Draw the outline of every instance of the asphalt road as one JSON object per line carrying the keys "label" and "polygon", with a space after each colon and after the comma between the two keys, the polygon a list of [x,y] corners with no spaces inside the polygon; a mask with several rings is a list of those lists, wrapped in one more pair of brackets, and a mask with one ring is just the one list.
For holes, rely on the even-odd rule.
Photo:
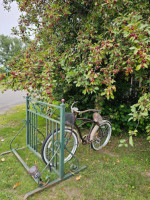
{"label": "asphalt road", "polygon": [[22,97],[26,96],[26,92],[22,91],[15,91],[17,92],[10,90],[8,90],[3,93],[3,95],[0,91],[0,114],[2,114],[6,112],[8,110],[20,104],[24,104],[25,102],[25,98]]}

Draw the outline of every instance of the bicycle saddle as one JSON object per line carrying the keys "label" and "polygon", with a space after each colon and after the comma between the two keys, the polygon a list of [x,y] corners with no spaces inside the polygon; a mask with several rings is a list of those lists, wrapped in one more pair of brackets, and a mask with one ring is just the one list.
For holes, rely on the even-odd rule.
{"label": "bicycle saddle", "polygon": [[103,120],[100,114],[98,113],[94,113],[93,115],[93,119],[95,122],[99,122],[99,123],[103,121]]}

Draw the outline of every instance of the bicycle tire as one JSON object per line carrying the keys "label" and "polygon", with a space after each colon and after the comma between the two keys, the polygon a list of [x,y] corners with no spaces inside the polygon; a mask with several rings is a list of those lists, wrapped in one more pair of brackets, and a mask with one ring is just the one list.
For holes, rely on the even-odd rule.
{"label": "bicycle tire", "polygon": [[107,122],[102,122],[99,126],[97,131],[92,135],[91,134],[90,141],[92,141],[91,143],[91,147],[95,150],[97,151],[101,149],[106,146],[110,139],[112,131],[112,128],[110,122],[106,121]]}
{"label": "bicycle tire", "polygon": [[[72,157],[75,153],[77,149],[78,145],[78,139],[77,135],[75,131],[70,129],[65,129],[64,138],[64,163],[68,162]],[[41,154],[43,161],[47,164],[48,164],[53,154],[52,150],[53,148],[53,146],[56,140],[56,131],[54,131],[54,133],[47,136],[47,137],[43,143],[42,145]],[[58,137],[57,139],[59,142],[60,131],[59,129],[57,132]],[[70,143],[71,144],[71,148],[70,149],[70,145],[69,147]],[[54,164],[50,163],[51,166]],[[53,136],[54,138],[54,143],[53,140]],[[68,136],[69,134],[69,138],[67,138]]]}

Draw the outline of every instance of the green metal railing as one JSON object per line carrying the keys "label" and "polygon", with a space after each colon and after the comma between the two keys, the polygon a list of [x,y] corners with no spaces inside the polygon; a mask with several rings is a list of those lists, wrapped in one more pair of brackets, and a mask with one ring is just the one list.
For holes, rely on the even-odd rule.
{"label": "green metal railing", "polygon": [[[67,179],[74,174],[86,168],[86,166],[80,167],[82,168],[77,167],[73,173],[64,174],[64,149],[67,149],[64,145],[65,137],[64,139],[65,125],[65,106],[64,101],[58,106],[38,101],[32,99],[27,94],[26,101],[26,121],[24,125],[21,129],[13,139],[10,144],[10,147],[12,151],[16,156],[28,172],[39,185],[39,188],[26,194],[25,199],[34,194],[38,192],[63,180]],[[34,175],[30,172],[37,167],[29,168],[25,162],[21,157],[18,152],[20,148],[12,148],[12,144],[16,138],[20,133],[26,125],[26,146],[37,156],[41,159],[41,150],[45,140],[51,133],[52,137],[52,149],[47,149],[46,155],[49,159],[44,168],[41,172],[38,172]],[[53,181],[49,181],[44,185],[41,180],[41,176],[46,169],[49,169],[50,166],[50,171],[52,171],[56,174],[58,178]],[[73,155],[76,160],[78,159]],[[55,132],[55,137],[54,135]]]}
{"label": "green metal railing", "polygon": [[[26,131],[26,139],[27,145],[37,156],[41,157],[40,153],[39,152],[41,149],[41,142],[40,140],[38,144],[38,136],[40,132],[38,128],[38,117],[42,118],[46,120],[45,127],[46,125],[46,133],[42,136],[45,138],[51,133],[56,133],[56,140],[59,138],[59,141],[54,141],[54,138],[54,134],[53,137],[53,148],[49,156],[54,159],[52,159],[52,167],[54,171],[58,174],[60,179],[62,179],[64,175],[64,139],[65,119],[65,104],[63,103],[59,106],[54,105],[36,101],[27,96],[26,101],[26,120],[27,124]],[[59,132],[60,136],[58,136],[58,132],[59,128],[60,130]],[[54,145],[54,142],[57,144],[58,145]],[[59,161],[59,165],[57,164]],[[55,156],[53,155],[56,154]]]}

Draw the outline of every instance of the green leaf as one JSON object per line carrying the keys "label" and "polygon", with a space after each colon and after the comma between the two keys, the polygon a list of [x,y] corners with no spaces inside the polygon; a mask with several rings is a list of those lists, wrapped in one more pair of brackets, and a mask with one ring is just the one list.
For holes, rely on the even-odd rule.
{"label": "green leaf", "polygon": [[120,105],[121,108],[124,108],[124,105]]}
{"label": "green leaf", "polygon": [[114,99],[114,95],[112,93],[111,98]]}
{"label": "green leaf", "polygon": [[105,94],[105,92],[102,92],[101,95],[104,96]]}
{"label": "green leaf", "polygon": [[131,135],[129,138],[129,143],[133,148],[133,137]]}
{"label": "green leaf", "polygon": [[147,64],[144,63],[144,67],[147,68],[148,68]]}
{"label": "green leaf", "polygon": [[138,50],[139,49],[135,49],[134,52],[134,54],[137,54]]}
{"label": "green leaf", "polygon": [[142,24],[140,27],[140,29],[143,29],[147,27],[149,25],[147,24]]}
{"label": "green leaf", "polygon": [[148,112],[144,112],[140,114],[143,116],[148,116]]}
{"label": "green leaf", "polygon": [[136,67],[136,71],[140,70],[141,69],[141,65],[139,65]]}
{"label": "green leaf", "polygon": [[107,98],[108,101],[110,98],[110,96],[108,94],[106,98]]}
{"label": "green leaf", "polygon": [[86,90],[83,90],[83,94],[85,95],[86,94]]}
{"label": "green leaf", "polygon": [[150,136],[149,137],[148,135],[147,140],[150,140]]}
{"label": "green leaf", "polygon": [[128,122],[132,120],[133,118],[134,117],[130,117],[128,120]]}
{"label": "green leaf", "polygon": [[132,50],[135,49],[137,48],[133,46],[133,47],[128,48]]}
{"label": "green leaf", "polygon": [[120,143],[124,143],[126,140],[127,139],[122,139],[121,138]]}
{"label": "green leaf", "polygon": [[65,60],[61,60],[60,64],[63,66],[64,66],[65,62]]}
{"label": "green leaf", "polygon": [[136,110],[136,109],[133,105],[131,108],[132,113],[133,112],[137,111]]}

